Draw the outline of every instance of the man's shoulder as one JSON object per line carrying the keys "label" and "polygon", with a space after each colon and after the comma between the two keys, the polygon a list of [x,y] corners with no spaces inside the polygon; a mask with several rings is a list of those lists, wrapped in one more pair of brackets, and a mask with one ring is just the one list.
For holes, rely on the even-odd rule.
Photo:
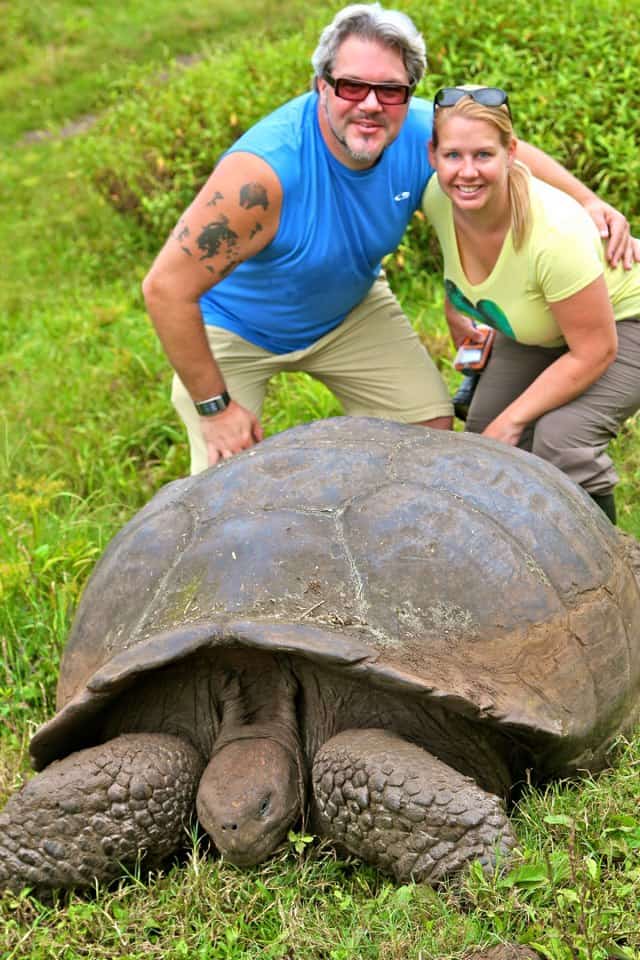
{"label": "man's shoulder", "polygon": [[265,148],[284,146],[291,146],[298,138],[299,133],[304,127],[315,107],[316,95],[310,92],[288,101],[257,121],[230,147],[228,153],[245,149],[254,142],[263,144]]}
{"label": "man's shoulder", "polygon": [[317,98],[313,93],[308,93],[287,102],[249,128],[224,154],[250,154],[258,157],[270,166],[277,176],[283,189],[290,188],[298,183],[305,156],[310,152],[314,136],[313,128],[316,102]]}
{"label": "man's shoulder", "polygon": [[414,130],[423,135],[427,134],[430,139],[433,123],[433,106],[431,102],[418,97],[412,97],[410,103],[405,126],[410,130]]}

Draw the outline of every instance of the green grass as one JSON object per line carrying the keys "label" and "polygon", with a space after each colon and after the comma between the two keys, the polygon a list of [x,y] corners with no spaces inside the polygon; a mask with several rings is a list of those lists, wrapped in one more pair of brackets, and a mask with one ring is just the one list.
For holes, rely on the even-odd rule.
{"label": "green grass", "polygon": [[640,754],[637,747],[621,746],[615,771],[577,785],[554,785],[544,793],[532,792],[520,806],[516,818],[522,860],[510,870],[487,878],[475,868],[464,878],[435,891],[424,885],[397,885],[357,862],[336,859],[332,852],[294,835],[279,856],[260,868],[243,871],[212,859],[194,835],[183,860],[147,876],[131,875],[110,888],[44,905],[24,895],[0,899],[0,957],[40,960],[71,960],[87,956],[139,958],[149,957],[252,958],[324,960],[461,960],[474,948],[507,942],[528,944],[552,960],[635,960],[640,950],[637,916],[640,899],[640,827],[637,814],[637,779]]}
{"label": "green grass", "polygon": [[[169,371],[140,300],[140,282],[168,228],[227,143],[259,114],[308,86],[310,54],[319,28],[331,14],[294,3],[221,0],[82,4],[59,0],[50,4],[0,3],[0,130],[0,202],[2,206],[0,320],[0,798],[12,792],[27,772],[26,748],[31,731],[53,712],[59,657],[81,590],[109,538],[162,484],[187,472],[185,439],[168,403]],[[475,872],[438,891],[411,885],[397,887],[373,871],[295,836],[275,860],[246,874],[214,860],[196,840],[183,860],[149,876],[133,876],[93,894],[43,906],[27,895],[0,897],[0,958],[161,957],[461,960],[473,947],[508,941],[530,943],[551,960],[598,960],[640,957],[640,819],[637,802],[640,744],[638,737],[621,746],[610,771],[595,779],[527,793],[514,815],[520,846],[512,868],[490,879]],[[444,81],[481,78],[510,86],[520,133],[566,162],[623,209],[640,230],[640,123],[633,98],[633,68],[640,58],[638,11],[627,0],[517,3],[507,10],[499,0],[421,3],[403,4],[427,32],[431,66],[425,93]],[[394,286],[451,385],[455,382],[432,241],[418,217],[387,266]],[[330,393],[306,376],[276,377],[267,397],[264,421],[267,434],[340,410]],[[640,537],[640,420],[634,419],[611,447],[618,467],[620,526]],[[24,142],[26,132],[59,126],[88,113],[100,113],[100,121],[83,136]],[[185,53],[203,58],[189,70],[170,64]]]}
{"label": "green grass", "polygon": [[248,33],[291,30],[302,20],[303,6],[286,3],[282,0],[243,0],[242,5],[230,0],[142,0],[136,4],[93,0],[92,4],[70,0],[35,0],[29,4],[0,1],[0,142],[10,143],[31,131],[47,131],[100,109],[143,73],[155,68],[157,78],[173,58],[201,56]]}

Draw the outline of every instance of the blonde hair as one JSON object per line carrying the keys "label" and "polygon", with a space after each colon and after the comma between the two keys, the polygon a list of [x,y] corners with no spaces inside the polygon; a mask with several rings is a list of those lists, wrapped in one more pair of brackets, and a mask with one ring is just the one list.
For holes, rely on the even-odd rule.
{"label": "blonde hair", "polygon": [[[432,140],[434,149],[438,147],[438,127],[441,119],[456,114],[471,119],[481,120],[491,124],[497,129],[502,146],[507,149],[514,135],[511,118],[507,106],[488,107],[478,103],[469,96],[464,96],[451,107],[436,107],[434,114]],[[516,159],[508,172],[508,193],[511,221],[511,226],[514,249],[521,249],[531,226],[531,217],[529,184],[530,172],[527,166]],[[477,89],[475,86],[467,89]]]}

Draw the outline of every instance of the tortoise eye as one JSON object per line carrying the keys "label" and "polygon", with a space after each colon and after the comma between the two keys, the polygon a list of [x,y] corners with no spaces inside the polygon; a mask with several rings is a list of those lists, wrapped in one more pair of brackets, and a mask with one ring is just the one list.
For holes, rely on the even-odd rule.
{"label": "tortoise eye", "polygon": [[270,808],[271,800],[270,794],[261,801],[259,808],[259,816],[265,816]]}

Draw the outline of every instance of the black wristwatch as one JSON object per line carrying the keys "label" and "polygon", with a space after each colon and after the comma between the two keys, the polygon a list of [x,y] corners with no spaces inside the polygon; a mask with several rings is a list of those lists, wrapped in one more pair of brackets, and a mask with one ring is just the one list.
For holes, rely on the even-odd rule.
{"label": "black wristwatch", "polygon": [[197,411],[200,416],[213,416],[223,411],[229,406],[231,399],[226,389],[222,394],[215,396],[203,401],[194,402]]}

